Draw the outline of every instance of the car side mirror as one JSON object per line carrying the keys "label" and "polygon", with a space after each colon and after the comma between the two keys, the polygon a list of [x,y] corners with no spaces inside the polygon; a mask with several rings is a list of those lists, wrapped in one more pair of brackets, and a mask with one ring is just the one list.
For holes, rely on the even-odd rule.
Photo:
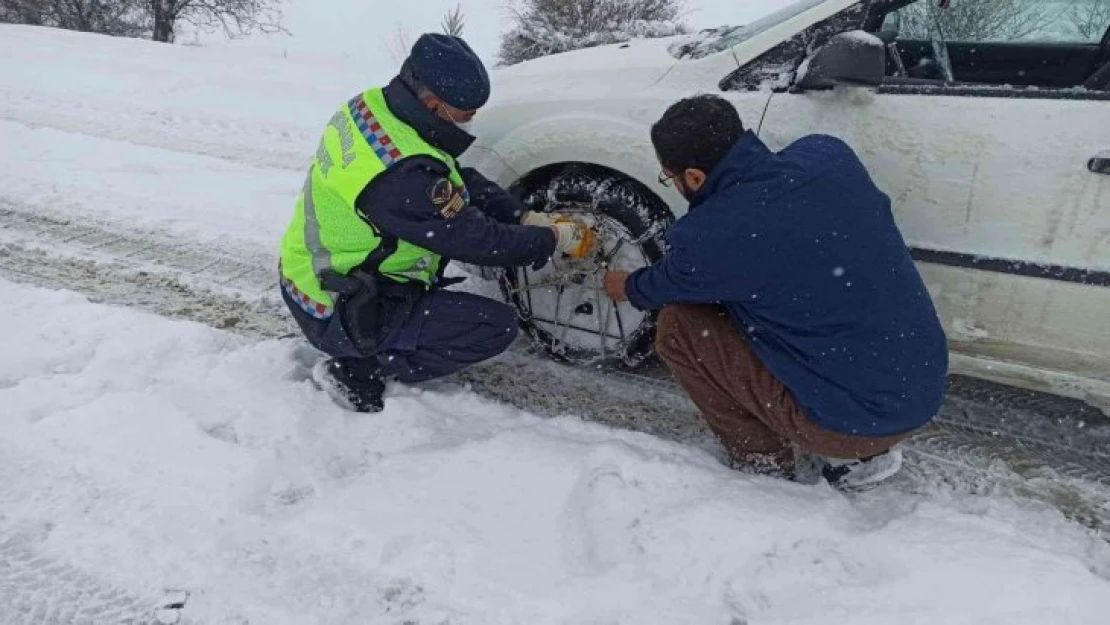
{"label": "car side mirror", "polygon": [[865,31],[857,30],[837,34],[802,63],[795,79],[795,87],[800,90],[828,89],[838,85],[871,87],[880,85],[883,81],[886,71],[886,46],[880,38]]}

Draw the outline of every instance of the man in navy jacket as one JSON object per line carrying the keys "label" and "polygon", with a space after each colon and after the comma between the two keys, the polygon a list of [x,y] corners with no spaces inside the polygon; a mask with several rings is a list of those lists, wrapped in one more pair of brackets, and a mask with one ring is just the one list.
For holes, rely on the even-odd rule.
{"label": "man in navy jacket", "polygon": [[890,199],[876,187],[862,163],[844,141],[825,135],[806,136],[776,154],[744,127],[733,105],[717,96],[700,96],[675,103],[652,129],[652,140],[663,169],[660,182],[674,185],[690,202],[690,210],[668,232],[668,252],[660,263],[631,274],[609,273],[605,287],[614,299],[626,299],[640,310],[660,310],[655,348],[701,410],[735,464],[793,476],[796,448],[816,458],[826,480],[845,489],[867,488],[896,473],[902,464],[896,444],[936,416],[942,403],[948,363],[946,339],[929,295],[892,216]]}

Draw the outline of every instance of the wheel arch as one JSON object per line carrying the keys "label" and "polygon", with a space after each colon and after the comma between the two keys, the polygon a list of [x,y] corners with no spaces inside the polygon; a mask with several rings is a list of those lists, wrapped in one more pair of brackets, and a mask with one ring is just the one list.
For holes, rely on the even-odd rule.
{"label": "wheel arch", "polygon": [[[520,176],[509,185],[508,190],[518,196],[542,187],[546,187],[561,176],[566,177],[581,177],[589,179],[607,179],[617,181],[633,189],[657,211],[650,217],[670,224],[676,217],[674,211],[664,198],[638,179],[617,169],[587,161],[565,161],[543,165]],[[588,189],[564,187],[566,193],[586,193]],[[591,199],[584,195],[576,199],[586,203]]]}
{"label": "wheel arch", "polygon": [[[637,118],[650,116],[650,112],[632,110],[630,114],[631,119],[599,114],[568,114],[548,117],[522,125],[493,138],[492,142],[475,147],[469,160],[484,173],[506,188],[520,188],[525,183],[540,181],[568,168],[584,168],[594,173],[618,176],[636,186],[644,196],[668,211],[674,219],[685,213],[686,203],[674,189],[666,190],[657,184],[659,168],[650,139],[649,124],[636,122]],[[503,116],[511,126],[515,111],[506,110]]]}

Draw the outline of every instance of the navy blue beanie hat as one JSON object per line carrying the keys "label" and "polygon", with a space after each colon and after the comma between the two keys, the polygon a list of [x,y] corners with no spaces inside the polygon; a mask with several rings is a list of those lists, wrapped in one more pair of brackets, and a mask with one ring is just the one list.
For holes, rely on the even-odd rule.
{"label": "navy blue beanie hat", "polygon": [[486,104],[491,92],[489,76],[479,57],[461,38],[440,34],[424,34],[414,43],[408,62],[415,76],[434,94],[452,107],[467,111],[477,110]]}

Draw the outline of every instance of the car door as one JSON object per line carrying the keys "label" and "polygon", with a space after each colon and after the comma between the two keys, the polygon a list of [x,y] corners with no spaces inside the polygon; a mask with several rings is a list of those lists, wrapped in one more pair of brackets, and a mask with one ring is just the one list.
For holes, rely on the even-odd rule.
{"label": "car door", "polygon": [[[887,30],[888,49],[906,57],[900,65],[888,57],[888,77],[878,89],[842,88],[819,92],[780,91],[772,97],[760,136],[775,150],[809,133],[828,133],[846,140],[865,162],[879,186],[891,196],[895,217],[922,270],[949,333],[954,370],[1103,401],[1110,397],[1110,176],[1095,171],[1110,148],[1110,91],[1082,86],[1110,56],[1100,39],[1110,23],[1079,29],[1062,22],[1064,10],[1035,11],[1012,30],[979,31],[945,26],[945,9],[968,7],[970,0],[875,1],[861,27],[876,33]],[[1011,1],[1011,8],[1031,11],[1049,3]]]}

